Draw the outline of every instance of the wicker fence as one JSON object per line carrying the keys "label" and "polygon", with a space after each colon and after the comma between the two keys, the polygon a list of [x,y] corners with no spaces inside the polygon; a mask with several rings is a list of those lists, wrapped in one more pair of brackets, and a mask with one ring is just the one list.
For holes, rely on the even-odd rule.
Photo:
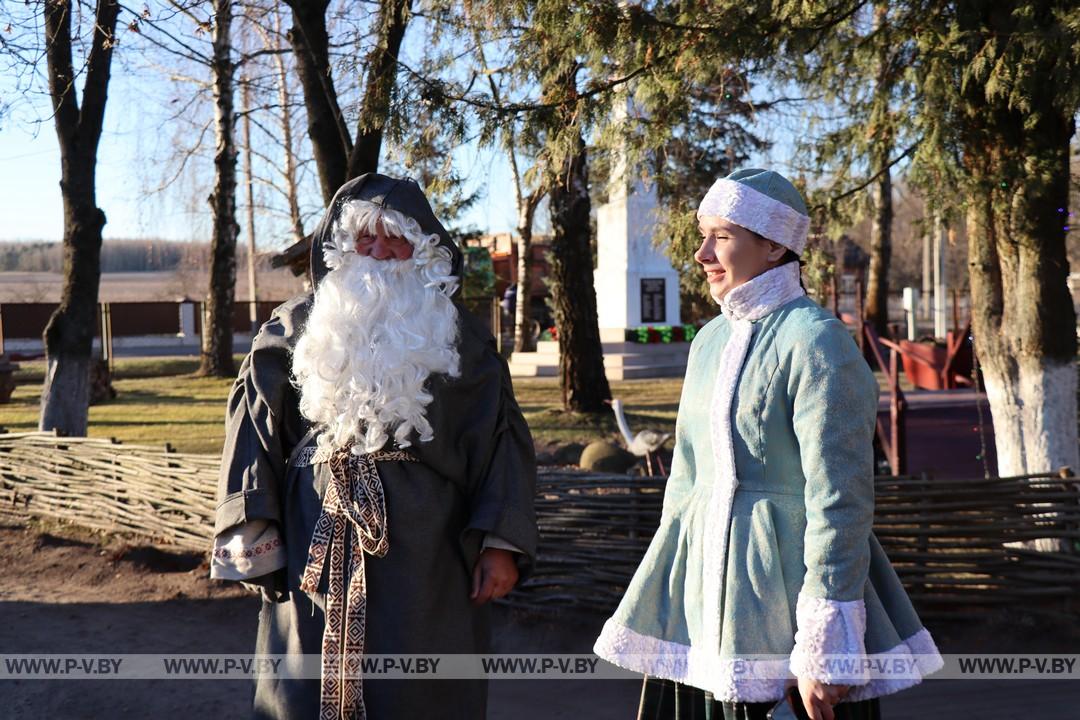
{"label": "wicker fence", "polygon": [[874,531],[914,601],[928,615],[964,615],[970,606],[1040,606],[1070,613],[1080,609],[1071,603],[1080,586],[1080,479],[1067,475],[1036,475],[1023,477],[955,480],[920,477],[877,477]]}
{"label": "wicker fence", "polygon": [[[1045,475],[981,480],[952,480],[923,477],[877,477],[875,532],[922,615],[943,616],[1008,605],[1072,612],[1071,599],[1080,589],[1080,487],[1077,478]],[[108,440],[60,438],[42,433],[0,435],[0,500],[7,509],[111,531],[127,531],[198,551],[207,550],[212,525],[218,458],[211,456],[171,453],[162,448],[118,444]],[[582,608],[604,612],[612,610],[649,542],[660,518],[664,480],[541,468],[536,503],[541,538],[536,573],[506,599],[510,604],[533,609]],[[1052,553],[1027,547],[1046,543],[1050,538],[1062,547]]]}
{"label": "wicker fence", "polygon": [[665,479],[619,475],[604,475],[563,470],[545,471],[543,467],[538,477],[536,507],[540,538],[536,564],[537,572],[506,598],[508,603],[531,608],[579,607],[609,612],[615,607],[659,523]]}
{"label": "wicker fence", "polygon": [[216,506],[214,496],[220,460],[214,456],[172,453],[163,447],[121,444],[107,439],[58,437],[50,433],[0,434],[0,500],[6,509],[59,520],[99,530],[128,532],[170,542],[183,549],[207,550]]}

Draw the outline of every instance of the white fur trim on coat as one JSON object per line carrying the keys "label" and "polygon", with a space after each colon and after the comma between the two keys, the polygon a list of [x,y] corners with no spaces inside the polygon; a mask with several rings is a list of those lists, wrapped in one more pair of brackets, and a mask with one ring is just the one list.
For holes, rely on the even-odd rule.
{"label": "white fur trim on coat", "polygon": [[[789,660],[770,657],[724,657],[682,644],[663,640],[639,633],[609,619],[593,647],[594,654],[619,667],[651,676],[683,683],[709,691],[719,700],[725,702],[767,702],[781,699],[786,688],[797,681],[789,669]],[[895,677],[875,677],[865,684],[853,687],[840,703],[852,702],[888,695],[918,684],[928,675],[941,668],[944,663],[928,631],[923,628],[891,649],[865,656],[869,667],[911,667],[911,672]]]}
{"label": "white fur trim on coat", "polygon": [[864,600],[841,601],[812,597],[799,592],[796,608],[797,630],[795,636],[795,646],[792,652],[790,669],[799,678],[809,678],[830,684],[862,685],[869,681],[869,669],[864,663],[865,655],[866,609]]}
{"label": "white fur trim on coat", "polygon": [[754,331],[754,322],[805,294],[799,282],[800,270],[798,262],[791,262],[769,270],[730,290],[721,302],[721,309],[732,326],[731,334],[722,352],[714,386],[710,417],[714,464],[716,474],[710,498],[704,534],[702,599],[703,603],[703,626],[707,647],[719,648],[722,621],[720,603],[724,581],[731,509],[738,480],[735,466],[731,423],[733,398]]}
{"label": "white fur trim on coat", "polygon": [[791,249],[801,255],[805,245],[811,219],[787,205],[745,184],[720,177],[711,187],[703,199],[697,212],[697,217],[710,216],[720,217]]}
{"label": "white fur trim on coat", "polygon": [[788,262],[765,272],[730,290],[720,301],[721,310],[725,317],[733,321],[738,320],[757,321],[785,304],[805,295],[805,291],[800,284],[800,265],[796,262]]}
{"label": "white fur trim on coat", "polygon": [[733,398],[739,376],[753,333],[753,325],[749,319],[732,320],[732,331],[720,357],[710,411],[713,456],[716,475],[705,520],[703,557],[704,571],[702,588],[703,610],[703,628],[708,647],[719,648],[722,621],[720,602],[724,580],[731,510],[735,489],[738,484],[730,425]]}

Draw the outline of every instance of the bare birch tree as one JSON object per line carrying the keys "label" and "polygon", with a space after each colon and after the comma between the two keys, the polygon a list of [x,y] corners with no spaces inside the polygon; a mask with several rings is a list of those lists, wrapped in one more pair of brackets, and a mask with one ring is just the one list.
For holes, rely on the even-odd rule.
{"label": "bare birch tree", "polygon": [[234,89],[235,64],[232,55],[232,0],[214,0],[213,49],[211,64],[215,109],[215,125],[214,188],[209,198],[212,214],[211,273],[207,303],[206,320],[208,327],[205,333],[198,374],[219,377],[235,376],[232,321],[236,278],[236,246],[239,227],[236,217],[236,175],[237,153],[235,136]]}
{"label": "bare birch tree", "polygon": [[[280,16],[272,4],[254,2],[243,6],[243,14],[234,16],[235,3],[201,0],[197,2],[170,2],[173,13],[150,17],[144,37],[150,54],[164,57],[168,62],[155,61],[176,84],[177,92],[172,101],[182,107],[169,120],[178,129],[178,148],[171,162],[176,168],[157,189],[162,192],[185,173],[197,173],[212,166],[212,187],[209,192],[211,248],[203,346],[199,374],[227,377],[234,375],[233,338],[238,233],[237,166],[238,154],[237,123],[242,116],[249,131],[245,144],[249,151],[251,187],[246,203],[251,227],[256,227],[256,210],[277,228],[282,215],[287,218],[289,236],[303,236],[303,215],[299,176],[300,169],[292,139],[293,111],[284,59],[292,54],[280,44]],[[240,113],[234,108],[235,78],[241,68],[245,69],[245,87],[252,102]],[[254,185],[274,190],[268,203],[256,207]],[[208,160],[207,135],[215,137],[212,158]],[[253,41],[251,30],[255,30],[263,42]],[[256,142],[252,128],[260,133]]]}
{"label": "bare birch tree", "polygon": [[[281,25],[281,14],[276,3],[269,3],[263,8],[248,7],[245,16],[249,25],[260,37],[263,49],[271,53],[273,85],[278,103],[275,114],[276,126],[280,134],[276,139],[280,144],[280,165],[270,162],[270,157],[263,158],[270,164],[277,167],[279,177],[262,181],[283,195],[288,211],[288,220],[293,243],[304,239],[304,221],[301,206],[299,173],[301,164],[297,157],[297,145],[294,136],[294,125],[296,113],[293,97],[292,76],[288,55],[279,42],[284,37]],[[274,134],[271,127],[263,127],[265,134],[269,139]]]}
{"label": "bare birch tree", "polygon": [[[525,190],[528,180],[518,164],[518,147],[520,134],[517,130],[515,119],[511,118],[503,130],[503,146],[510,164],[513,181],[516,216],[517,279],[515,299],[513,352],[530,352],[536,349],[531,311],[531,295],[533,282],[532,267],[532,240],[535,216],[538,206],[548,191],[543,179],[549,178],[537,164],[527,175],[532,178],[531,189]],[[499,85],[488,63],[484,49],[484,40],[478,26],[474,26],[473,33],[477,57],[481,72],[486,75],[494,104],[501,106],[504,102]],[[465,15],[467,21],[472,22],[467,9]]]}

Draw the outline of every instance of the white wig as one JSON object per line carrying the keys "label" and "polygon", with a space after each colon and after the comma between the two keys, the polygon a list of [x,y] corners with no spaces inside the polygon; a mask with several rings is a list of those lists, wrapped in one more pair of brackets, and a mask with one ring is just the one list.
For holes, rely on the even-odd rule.
{"label": "white wig", "polygon": [[323,254],[327,266],[331,271],[341,266],[347,253],[355,252],[355,239],[363,232],[373,236],[377,234],[380,221],[386,235],[405,238],[413,247],[412,262],[418,267],[427,287],[438,286],[446,296],[452,296],[456,290],[460,281],[452,275],[452,259],[450,250],[440,245],[441,240],[438,234],[425,234],[417,221],[397,210],[384,207],[366,200],[352,199],[345,202],[333,227],[330,238],[324,242]]}

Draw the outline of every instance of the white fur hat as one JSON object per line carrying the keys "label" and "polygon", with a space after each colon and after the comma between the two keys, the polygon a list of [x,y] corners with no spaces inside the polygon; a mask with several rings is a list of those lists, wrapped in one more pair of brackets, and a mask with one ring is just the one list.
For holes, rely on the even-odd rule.
{"label": "white fur hat", "polygon": [[805,247],[810,221],[808,211],[798,190],[785,178],[777,172],[754,168],[735,171],[726,177],[716,180],[700,203],[696,217],[712,216],[720,217],[788,248],[800,255]]}

